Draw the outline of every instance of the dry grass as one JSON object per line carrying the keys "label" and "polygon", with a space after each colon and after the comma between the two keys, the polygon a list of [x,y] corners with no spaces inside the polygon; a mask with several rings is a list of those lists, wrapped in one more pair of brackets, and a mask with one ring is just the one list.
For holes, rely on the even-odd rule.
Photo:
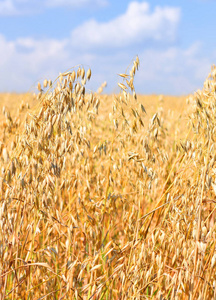
{"label": "dry grass", "polygon": [[54,85],[47,81],[40,85],[37,99],[30,95],[0,95],[2,109],[0,133],[1,137],[0,151],[1,155],[0,201],[0,299],[212,299],[216,298],[216,263],[215,216],[216,172],[215,157],[216,101],[216,72],[214,68],[203,89],[187,99],[183,97],[142,96],[136,95],[133,84],[133,78],[139,63],[138,58],[132,65],[131,71],[119,77],[120,94],[111,96],[101,95],[102,87],[94,94],[85,94],[85,83],[91,76],[90,72],[80,68],[62,75]]}

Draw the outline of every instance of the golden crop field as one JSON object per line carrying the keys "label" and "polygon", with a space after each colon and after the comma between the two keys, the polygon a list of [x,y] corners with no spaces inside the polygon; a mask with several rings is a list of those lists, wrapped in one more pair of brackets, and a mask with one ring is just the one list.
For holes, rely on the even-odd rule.
{"label": "golden crop field", "polygon": [[137,57],[128,73],[119,75],[120,94],[104,95],[101,88],[96,92],[85,91],[85,82],[91,78],[91,71],[80,67],[60,75],[55,83],[45,81],[38,84],[38,94],[0,94],[0,100],[1,172],[0,181],[0,299],[169,299],[216,299],[216,228],[215,224],[216,166],[215,144],[216,122],[216,70],[214,66],[203,87],[193,95],[182,97],[155,95],[150,96],[136,95],[134,78],[140,62]]}

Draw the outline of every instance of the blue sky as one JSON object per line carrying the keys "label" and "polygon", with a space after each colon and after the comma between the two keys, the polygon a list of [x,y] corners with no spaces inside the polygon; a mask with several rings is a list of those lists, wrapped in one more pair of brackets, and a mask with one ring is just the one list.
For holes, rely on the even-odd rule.
{"label": "blue sky", "polygon": [[87,87],[95,91],[105,79],[108,84],[106,92],[117,92],[118,73],[123,73],[135,55],[139,55],[141,65],[135,79],[135,86],[137,93],[150,94],[167,94],[180,95],[192,93],[203,85],[205,79],[210,71],[212,64],[216,63],[216,36],[215,32],[216,24],[216,0],[170,0],[158,1],[154,0],[144,1],[114,0],[0,0],[0,92],[19,92],[34,91],[37,81],[47,78],[55,79],[59,73],[79,64],[92,69],[92,78]]}

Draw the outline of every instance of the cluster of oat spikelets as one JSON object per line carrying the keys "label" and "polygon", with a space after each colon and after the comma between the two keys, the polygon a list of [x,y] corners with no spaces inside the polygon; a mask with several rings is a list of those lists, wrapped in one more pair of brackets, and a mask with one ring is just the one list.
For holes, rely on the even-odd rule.
{"label": "cluster of oat spikelets", "polygon": [[[202,90],[189,97],[184,109],[184,118],[175,119],[171,112],[164,109],[163,97],[152,115],[136,95],[133,80],[140,61],[136,58],[128,74],[119,74],[122,81],[119,85],[122,93],[108,97],[101,95],[105,82],[97,93],[85,93],[85,83],[91,76],[91,71],[80,68],[60,75],[56,84],[45,80],[42,87],[38,84],[37,108],[27,112],[23,124],[18,117],[13,119],[7,109],[3,108],[4,120],[1,128],[2,140],[0,147],[1,158],[0,199],[0,299],[186,299],[214,299],[216,295],[216,251],[215,222],[216,166],[215,159],[216,107],[216,70],[214,66]],[[100,111],[100,101],[109,109],[105,113]],[[26,110],[26,105],[22,104],[20,110]]]}

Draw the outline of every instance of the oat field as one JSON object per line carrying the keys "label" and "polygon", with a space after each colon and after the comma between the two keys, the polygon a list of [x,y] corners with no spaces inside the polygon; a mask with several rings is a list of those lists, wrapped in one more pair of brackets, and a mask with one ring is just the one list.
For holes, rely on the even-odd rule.
{"label": "oat field", "polygon": [[140,59],[136,58],[126,74],[119,74],[119,94],[105,95],[105,83],[95,92],[88,91],[85,87],[87,80],[94,80],[90,69],[86,70],[81,66],[60,75],[54,83],[48,80],[38,83],[38,94],[0,94],[0,100],[0,295],[0,299],[149,299],[216,299],[216,227],[215,223],[216,185],[216,69],[214,65],[204,84],[195,94],[182,97],[155,95],[149,96],[137,95],[135,81]]}

